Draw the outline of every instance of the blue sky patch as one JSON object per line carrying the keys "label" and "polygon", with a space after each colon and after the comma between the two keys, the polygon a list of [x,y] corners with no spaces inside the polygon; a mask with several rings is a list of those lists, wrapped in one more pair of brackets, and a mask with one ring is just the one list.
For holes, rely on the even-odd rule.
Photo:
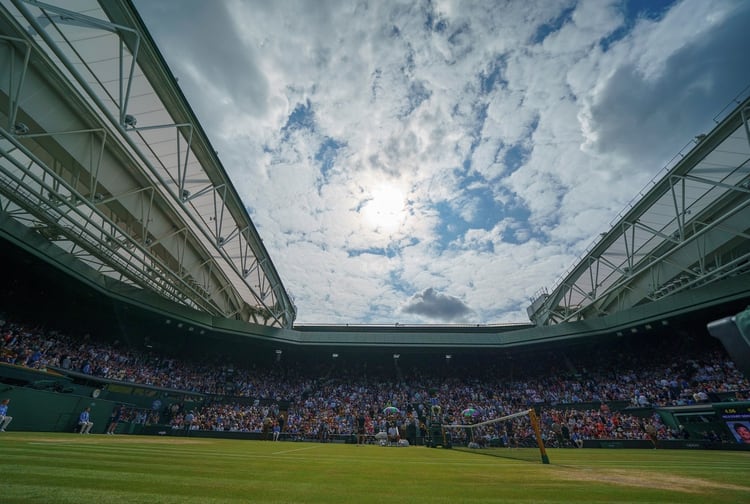
{"label": "blue sky patch", "polygon": [[448,248],[449,244],[465,234],[470,227],[452,207],[448,202],[438,202],[435,206],[439,216],[439,223],[436,229],[438,236],[437,245],[439,250],[444,250]]}
{"label": "blue sky patch", "polygon": [[474,218],[467,222],[470,228],[488,230],[492,228],[498,220],[502,220],[504,209],[496,200],[487,180],[476,172],[472,172],[462,179],[459,186],[463,192],[463,199],[474,208]]}
{"label": "blue sky patch", "polygon": [[518,143],[514,145],[505,151],[503,158],[503,162],[507,170],[504,174],[508,175],[516,171],[524,165],[528,159],[531,152],[531,149],[523,144]]}
{"label": "blue sky patch", "polygon": [[327,136],[321,144],[319,149],[313,158],[321,164],[321,173],[324,179],[327,177],[335,162],[339,150],[346,145],[345,142],[340,142]]}
{"label": "blue sky patch", "polygon": [[315,118],[311,103],[308,99],[305,104],[297,104],[297,105],[290,115],[286,123],[281,130],[286,139],[292,132],[307,129],[313,131],[315,128]]}
{"label": "blue sky patch", "polygon": [[[482,140],[482,133],[487,116],[488,104],[485,102],[476,102],[472,108],[475,119],[471,124],[472,124],[471,130],[467,131],[471,139],[472,139],[467,156],[463,163],[463,168],[467,173],[471,167],[471,159],[476,149],[480,144]],[[457,106],[452,110],[452,115],[455,116],[459,114],[459,110]],[[462,176],[463,174],[459,172],[456,176]]]}
{"label": "blue sky patch", "polygon": [[576,7],[575,5],[574,5],[565,9],[553,20],[538,27],[536,32],[531,39],[531,44],[539,44],[543,43],[547,36],[561,29],[565,24],[571,20]]}
{"label": "blue sky patch", "polygon": [[[485,182],[481,185],[473,185],[471,181],[476,181],[482,178],[473,173],[460,182],[463,188],[462,196],[453,203],[460,205],[467,205],[471,207],[470,211],[471,217],[467,220],[459,207],[448,202],[440,202],[435,207],[440,218],[436,231],[439,237],[437,242],[439,249],[444,250],[450,247],[451,242],[460,241],[467,232],[473,229],[491,230],[497,222],[505,217],[506,209],[495,199],[491,190]],[[493,251],[492,243],[488,243],[484,250],[489,252]]]}
{"label": "blue sky patch", "polygon": [[399,117],[407,117],[425,101],[431,97],[432,93],[427,87],[423,81],[414,81],[410,83],[408,95],[407,94],[408,104],[406,110]]}
{"label": "blue sky patch", "polygon": [[433,5],[429,2],[425,12],[425,16],[424,28],[428,31],[433,31],[439,33],[445,32],[448,26],[446,21],[440,18],[440,16],[436,14]]}
{"label": "blue sky patch", "polygon": [[347,251],[348,257],[356,257],[367,254],[374,255],[378,255],[387,257],[391,258],[397,256],[397,250],[392,247],[369,247],[371,248],[357,249],[348,249]]}
{"label": "blue sky patch", "polygon": [[599,44],[605,53],[613,44],[622,39],[630,32],[639,19],[647,19],[657,21],[661,19],[666,13],[678,0],[627,0],[620,5],[625,19],[625,23],[608,36],[602,39]]}
{"label": "blue sky patch", "polygon": [[532,239],[536,239],[543,242],[545,238],[543,234],[531,228],[528,223],[531,214],[527,206],[518,198],[513,195],[509,204],[505,206],[505,215],[512,223],[503,230],[501,238],[503,242],[514,244],[522,244]]}
{"label": "blue sky patch", "polygon": [[503,86],[507,85],[507,81],[501,77],[506,67],[506,58],[503,56],[498,56],[489,66],[486,72],[484,71],[479,75],[482,94],[489,94],[495,90],[497,86]]}

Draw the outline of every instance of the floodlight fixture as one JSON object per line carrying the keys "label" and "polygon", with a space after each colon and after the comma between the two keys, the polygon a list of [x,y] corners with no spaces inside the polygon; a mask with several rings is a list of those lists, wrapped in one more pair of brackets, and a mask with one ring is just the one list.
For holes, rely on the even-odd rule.
{"label": "floodlight fixture", "polygon": [[14,126],[13,130],[14,134],[19,136],[28,134],[30,132],[30,128],[24,123],[20,122],[17,122]]}

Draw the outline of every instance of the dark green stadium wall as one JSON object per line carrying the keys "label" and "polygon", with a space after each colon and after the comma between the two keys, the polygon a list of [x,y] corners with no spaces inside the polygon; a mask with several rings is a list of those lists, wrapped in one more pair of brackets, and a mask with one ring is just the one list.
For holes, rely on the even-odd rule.
{"label": "dark green stadium wall", "polygon": [[[0,399],[10,399],[8,415],[14,418],[8,430],[40,432],[71,432],[75,430],[80,413],[86,407],[91,407],[90,418],[95,423],[91,433],[103,433],[108,425],[113,409],[119,405],[142,410],[151,410],[158,399],[161,412],[177,401],[189,405],[201,399],[198,394],[180,393],[126,384],[117,384],[98,381],[79,373],[71,373],[72,376],[63,376],[52,370],[48,372],[0,363]],[[123,421],[117,432],[133,433],[137,426]]]}
{"label": "dark green stadium wall", "polygon": [[104,433],[112,411],[116,403],[105,400],[100,400],[75,394],[33,389],[22,387],[1,386],[0,398],[6,398],[10,399],[8,414],[14,419],[7,429],[11,431],[51,432],[72,432],[76,429],[79,415],[84,408],[91,407],[90,419],[95,423],[91,433]]}

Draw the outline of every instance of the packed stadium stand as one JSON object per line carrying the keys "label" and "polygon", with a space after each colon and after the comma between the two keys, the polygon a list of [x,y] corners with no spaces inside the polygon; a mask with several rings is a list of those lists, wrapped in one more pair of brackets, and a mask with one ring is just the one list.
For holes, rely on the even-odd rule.
{"label": "packed stadium stand", "polygon": [[[277,423],[283,440],[352,441],[357,416],[364,413],[370,438],[394,422],[414,445],[425,442],[430,404],[440,404],[446,422],[486,420],[528,408],[539,410],[545,442],[551,446],[608,445],[741,448],[729,426],[750,420],[750,365],[746,309],[750,304],[750,127],[750,98],[741,96],[719,117],[715,128],[695,141],[593,244],[552,290],[541,290],[528,307],[529,324],[426,326],[295,326],[296,312],[269,255],[206,136],[130,1],[93,3],[80,11],[30,1],[0,5],[0,72],[9,78],[0,80],[0,314],[0,398],[12,398],[14,430],[73,431],[79,410],[90,406],[96,434],[115,424],[114,433],[270,438]],[[119,64],[103,63],[95,56],[106,46]],[[100,31],[94,48],[89,38],[75,36],[81,29]],[[724,319],[720,340],[707,327]],[[478,412],[468,420],[459,418],[467,407]]]}

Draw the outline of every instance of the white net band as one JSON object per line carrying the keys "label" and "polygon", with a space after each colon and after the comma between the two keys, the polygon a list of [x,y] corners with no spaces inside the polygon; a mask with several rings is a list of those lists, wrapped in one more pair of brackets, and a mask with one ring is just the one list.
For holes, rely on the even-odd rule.
{"label": "white net band", "polygon": [[489,420],[482,422],[470,424],[458,424],[442,425],[443,429],[452,428],[474,428],[497,423],[514,419],[515,418],[523,416],[528,416],[532,410],[528,409],[520,412],[505,416]]}

